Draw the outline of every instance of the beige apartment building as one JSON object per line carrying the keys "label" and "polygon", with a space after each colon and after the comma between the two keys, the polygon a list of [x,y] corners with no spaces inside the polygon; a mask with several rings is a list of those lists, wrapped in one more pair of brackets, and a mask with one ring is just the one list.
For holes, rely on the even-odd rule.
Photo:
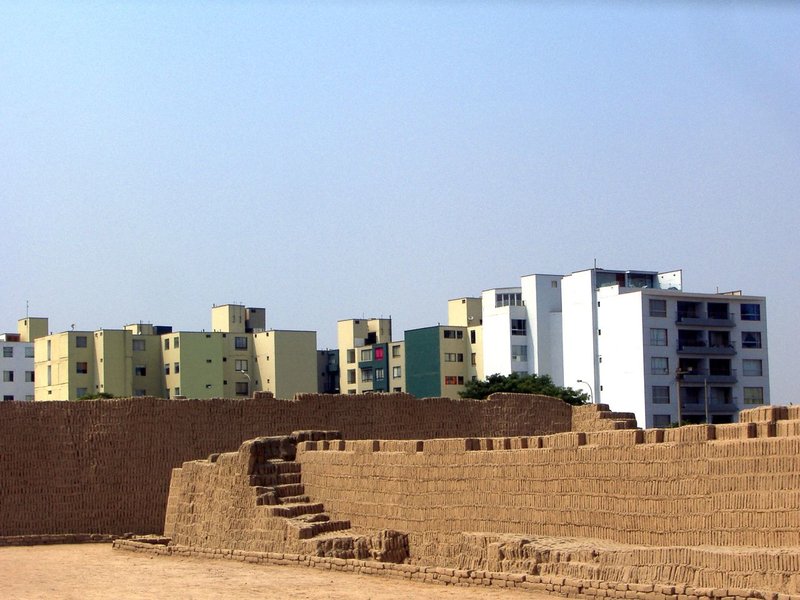
{"label": "beige apartment building", "polygon": [[370,392],[406,392],[405,375],[405,344],[401,341],[393,341],[391,319],[380,318],[352,319],[339,321],[337,327],[337,336],[339,356],[340,389],[342,393],[352,394]]}
{"label": "beige apartment building", "polygon": [[129,325],[120,330],[70,331],[41,337],[35,341],[35,400],[72,400],[103,393],[117,397],[144,396],[204,398],[223,397],[248,397],[255,391],[268,391],[280,398],[291,398],[297,393],[317,391],[316,333],[312,331],[284,331],[266,330],[265,309],[232,304],[212,307],[212,332],[173,332],[171,327],[140,324]]}
{"label": "beige apartment building", "polygon": [[408,392],[418,397],[446,397],[458,399],[468,381],[484,379],[482,327],[482,302],[480,298],[461,298],[448,301],[448,324],[409,330],[405,331],[406,359],[408,368],[407,383]]}

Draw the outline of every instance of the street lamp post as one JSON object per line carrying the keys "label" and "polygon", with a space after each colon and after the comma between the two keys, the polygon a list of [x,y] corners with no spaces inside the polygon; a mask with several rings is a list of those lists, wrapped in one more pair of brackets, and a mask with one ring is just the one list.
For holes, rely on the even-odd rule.
{"label": "street lamp post", "polygon": [[678,426],[681,426],[682,420],[681,386],[680,385],[683,374],[691,373],[691,369],[683,370],[679,367],[675,371],[676,376],[677,398],[678,420],[677,419]]}
{"label": "street lamp post", "polygon": [[594,396],[592,386],[586,381],[579,379],[575,381],[578,383],[586,384],[589,389],[590,399],[590,403],[594,403]]}

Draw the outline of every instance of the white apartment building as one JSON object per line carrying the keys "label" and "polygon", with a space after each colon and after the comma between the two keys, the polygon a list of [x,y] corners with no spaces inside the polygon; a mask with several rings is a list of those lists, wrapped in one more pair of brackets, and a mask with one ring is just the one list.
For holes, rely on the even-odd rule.
{"label": "white apartment building", "polygon": [[2,373],[2,380],[0,380],[0,393],[3,401],[32,401],[34,397],[34,364],[33,343],[20,341],[20,335],[12,333],[0,334],[0,347],[2,347],[2,354],[0,354],[0,369]]}
{"label": "white apartment building", "polygon": [[0,397],[4,401],[34,401],[34,340],[47,334],[48,319],[39,317],[26,317],[18,321],[18,333],[8,333],[0,334],[0,346],[3,350],[0,354],[0,371],[2,375],[0,382]]}
{"label": "white apartment building", "polygon": [[519,288],[499,288],[483,292],[484,360],[486,374],[520,372],[550,375],[555,383],[590,392],[594,402],[609,404],[612,410],[634,413],[640,427],[662,427],[678,421],[721,423],[735,421],[738,410],[769,402],[766,298],[758,296],[744,296],[739,292],[707,294],[683,292],[681,270],[666,272],[598,269],[594,268],[566,275],[531,275],[523,277]]}
{"label": "white apartment building", "polygon": [[561,275],[534,274],[522,277],[520,287],[491,289],[482,292],[483,356],[485,374],[509,374],[513,372],[547,374],[559,385],[563,385],[561,287]]}

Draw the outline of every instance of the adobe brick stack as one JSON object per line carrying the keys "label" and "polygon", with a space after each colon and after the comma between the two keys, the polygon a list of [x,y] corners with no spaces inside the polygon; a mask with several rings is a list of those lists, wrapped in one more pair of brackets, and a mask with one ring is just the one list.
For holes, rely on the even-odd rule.
{"label": "adobe brick stack", "polygon": [[252,399],[172,400],[141,398],[99,401],[0,403],[0,537],[64,534],[113,534],[157,532],[163,527],[171,470],[186,461],[216,453],[235,451],[247,439],[306,429],[340,430],[347,439],[427,439],[443,437],[479,437],[540,435],[571,430],[571,407],[549,397],[501,394],[484,401],[461,401],[442,398],[419,399],[406,394],[324,395],[307,393],[292,400],[277,400],[267,393]]}

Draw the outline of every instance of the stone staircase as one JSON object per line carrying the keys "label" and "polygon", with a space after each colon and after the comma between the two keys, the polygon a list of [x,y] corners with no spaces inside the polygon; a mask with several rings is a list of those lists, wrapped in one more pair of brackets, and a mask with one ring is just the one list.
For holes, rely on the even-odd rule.
{"label": "stone staircase", "polygon": [[270,516],[285,519],[287,542],[298,542],[304,553],[315,556],[364,559],[399,563],[404,562],[408,555],[407,535],[385,529],[371,534],[357,534],[351,531],[351,522],[346,520],[333,520],[324,511],[323,503],[311,501],[305,493],[301,473],[301,465],[295,461],[297,443],[307,441],[339,440],[343,438],[339,431],[297,431],[288,436],[257,438],[251,447],[249,478],[257,506],[263,506]]}

